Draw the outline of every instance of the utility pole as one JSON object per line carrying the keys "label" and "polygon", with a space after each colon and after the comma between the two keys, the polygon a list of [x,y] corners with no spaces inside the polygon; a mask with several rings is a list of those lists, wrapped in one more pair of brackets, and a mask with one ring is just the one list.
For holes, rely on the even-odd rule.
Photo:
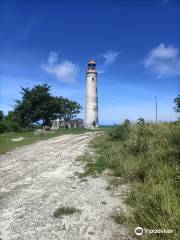
{"label": "utility pole", "polygon": [[157,99],[155,95],[155,106],[156,112],[155,110],[156,114],[156,126],[157,124]]}

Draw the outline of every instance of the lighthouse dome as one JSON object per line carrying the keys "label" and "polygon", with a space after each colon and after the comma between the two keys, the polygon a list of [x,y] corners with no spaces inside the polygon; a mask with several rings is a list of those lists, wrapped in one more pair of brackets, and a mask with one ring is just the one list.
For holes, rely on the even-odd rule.
{"label": "lighthouse dome", "polygon": [[86,71],[91,72],[93,72],[91,71],[96,72],[96,64],[94,60],[92,59],[90,59],[88,63],[88,70]]}
{"label": "lighthouse dome", "polygon": [[94,60],[92,59],[90,59],[88,63],[89,64],[96,64]]}

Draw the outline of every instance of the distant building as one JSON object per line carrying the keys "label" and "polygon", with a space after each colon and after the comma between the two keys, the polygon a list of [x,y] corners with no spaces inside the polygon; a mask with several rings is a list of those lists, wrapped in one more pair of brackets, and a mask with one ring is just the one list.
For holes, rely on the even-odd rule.
{"label": "distant building", "polygon": [[90,60],[88,64],[88,68],[86,74],[86,99],[85,118],[85,128],[94,128],[98,127],[98,98],[97,81],[97,77],[96,64],[94,60]]}
{"label": "distant building", "polygon": [[83,120],[84,119],[81,119],[77,118],[77,119],[66,121],[62,119],[59,119],[53,120],[51,129],[55,130],[61,128],[80,128],[84,127]]}

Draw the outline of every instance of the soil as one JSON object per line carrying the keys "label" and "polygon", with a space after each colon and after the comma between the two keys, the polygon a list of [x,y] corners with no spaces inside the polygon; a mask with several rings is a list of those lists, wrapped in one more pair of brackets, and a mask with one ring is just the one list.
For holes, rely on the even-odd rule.
{"label": "soil", "polygon": [[[125,185],[119,190],[119,194],[114,194],[112,190],[108,190],[108,182],[106,174],[102,174],[95,178],[91,176],[84,179],[80,179],[77,173],[83,172],[85,163],[77,159],[89,150],[88,144],[94,137],[97,133],[91,132],[75,135],[66,135],[57,137],[19,148],[0,157],[0,239],[5,240],[104,240],[117,240],[127,239],[127,227],[116,224],[111,217],[114,211],[118,209],[126,212],[126,207],[122,198],[126,189]],[[78,210],[74,214],[61,216],[56,219],[53,214],[56,209],[63,208],[71,207]]]}

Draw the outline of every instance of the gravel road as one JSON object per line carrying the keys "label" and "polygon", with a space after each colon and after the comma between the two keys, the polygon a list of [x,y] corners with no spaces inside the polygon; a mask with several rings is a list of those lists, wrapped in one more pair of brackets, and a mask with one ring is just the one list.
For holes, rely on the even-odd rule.
{"label": "gravel road", "polygon": [[[88,150],[88,144],[96,134],[92,132],[76,135],[66,135],[57,137],[22,147],[11,152],[0,156],[0,239],[5,240],[96,240],[117,240],[127,239],[126,230],[123,226],[121,227],[112,220],[111,215],[116,208],[124,208],[123,201],[120,196],[121,194],[117,196],[107,189],[108,184],[107,177],[103,174],[97,178],[87,177],[83,180],[78,177],[77,172],[83,172],[84,168],[84,163],[76,159]],[[60,207],[73,207],[81,210],[73,214],[57,218],[53,216],[54,211]]]}

